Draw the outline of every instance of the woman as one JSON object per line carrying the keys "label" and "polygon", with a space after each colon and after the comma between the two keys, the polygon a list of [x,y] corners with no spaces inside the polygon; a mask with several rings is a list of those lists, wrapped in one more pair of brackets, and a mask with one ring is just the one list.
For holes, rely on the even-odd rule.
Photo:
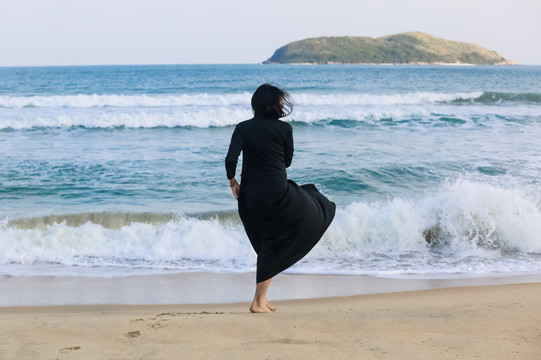
{"label": "woman", "polygon": [[[255,295],[249,311],[256,313],[275,311],[266,298],[266,292],[273,277],[291,266],[305,256],[317,243],[330,224],[335,214],[335,204],[323,196],[312,184],[299,186],[294,182],[287,179],[286,168],[290,166],[293,154],[293,138],[291,125],[278,119],[290,114],[292,110],[292,103],[287,92],[268,84],[263,84],[254,93],[251,101],[254,117],[238,124],[233,133],[225,162],[226,171],[233,194],[238,200],[238,211],[248,237],[257,255],[257,281]],[[238,158],[243,151],[242,173],[242,186],[238,183],[235,177]]]}

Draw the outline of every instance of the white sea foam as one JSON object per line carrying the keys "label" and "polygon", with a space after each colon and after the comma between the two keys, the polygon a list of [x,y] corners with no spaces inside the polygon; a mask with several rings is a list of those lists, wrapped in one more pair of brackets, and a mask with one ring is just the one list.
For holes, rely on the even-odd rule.
{"label": "white sea foam", "polygon": [[233,271],[239,266],[244,270],[247,264],[252,265],[255,260],[241,227],[222,223],[217,220],[201,220],[194,218],[185,217],[162,224],[131,223],[118,229],[106,228],[100,225],[89,222],[80,226],[68,226],[65,222],[49,225],[45,228],[23,229],[4,226],[0,232],[0,264],[19,264],[48,263],[79,266],[124,267],[171,268],[185,270],[212,268],[212,264],[217,262],[223,266],[216,266],[222,271]]}
{"label": "white sea foam", "polygon": [[[98,128],[126,127],[131,128],[176,127],[195,127],[202,128],[232,126],[253,116],[248,107],[217,106],[215,107],[196,107],[161,110],[139,109],[127,109],[80,111],[64,111],[0,114],[0,129],[10,129],[19,130],[37,128],[50,128],[75,127]],[[536,109],[525,107],[514,107],[499,109],[497,114],[489,107],[463,107],[445,108],[437,105],[427,106],[412,105],[394,106],[362,106],[312,107],[298,105],[293,114],[283,120],[305,123],[316,123],[334,120],[345,120],[378,125],[382,120],[386,120],[385,124],[393,123],[402,125],[429,124],[439,125],[442,120],[453,119],[465,126],[481,123],[488,126],[508,123],[513,121],[537,123],[539,115]]]}
{"label": "white sea foam", "polygon": [[457,93],[442,93],[420,92],[412,92],[414,93],[394,94],[382,94],[378,95],[372,94],[332,94],[318,95],[302,93],[294,95],[294,100],[296,104],[309,105],[339,105],[343,106],[354,105],[417,105],[430,104],[442,102],[448,102],[456,100],[472,100],[481,96],[483,92]]}
{"label": "white sea foam", "polygon": [[[509,188],[461,179],[441,186],[440,192],[415,200],[397,198],[384,202],[363,203],[356,202],[338,210],[334,221],[321,241],[307,257],[289,271],[305,273],[388,274],[415,274],[519,272],[541,272],[541,202],[538,195],[532,195],[519,188]],[[114,267],[149,269],[168,269],[174,271],[252,271],[255,265],[255,257],[241,225],[237,222],[182,217],[161,223],[148,224],[133,222],[113,230],[91,222],[75,227],[56,223],[43,228],[20,228],[5,221],[0,229],[0,265],[17,264],[52,263],[75,266]]]}
{"label": "white sea foam", "polygon": [[[232,94],[210,94],[206,93],[169,95],[123,95],[113,94],[105,95],[91,94],[43,96],[0,96],[0,107],[9,108],[42,107],[78,108],[97,107],[174,107],[197,106],[225,106],[236,105],[249,106],[251,95],[247,92]],[[294,103],[302,105],[336,105],[340,106],[355,105],[407,105],[426,104],[451,101],[461,99],[474,99],[482,95],[482,92],[462,93],[442,93],[417,92],[401,94],[380,94],[382,95],[341,93],[335,94],[317,94],[299,93],[293,95]]]}
{"label": "white sea foam", "polygon": [[[160,127],[219,127],[233,125],[252,116],[249,103],[250,97],[249,93],[219,95],[203,94],[163,95],[80,95],[20,97],[8,96],[0,96],[0,129],[21,129],[63,127],[108,128],[113,127],[147,128]],[[501,122],[501,118],[539,118],[538,107],[531,105],[519,105],[511,107],[497,107],[497,117],[492,106],[464,104],[454,105],[449,102],[459,99],[475,99],[482,93],[416,93],[383,95],[355,94],[342,93],[336,94],[315,94],[301,93],[295,95],[295,112],[286,121],[310,123],[332,120],[344,120],[373,123],[385,120],[396,122],[407,121],[438,122],[440,117],[458,119],[466,124],[472,124],[477,119],[494,119]]]}
{"label": "white sea foam", "polygon": [[339,213],[322,243],[330,252],[382,252],[421,251],[427,249],[427,240],[433,239],[434,246],[446,246],[458,251],[503,249],[529,253],[541,253],[541,199],[518,188],[509,188],[462,179],[444,184],[437,194],[430,195],[418,200],[408,200],[397,198],[385,202],[367,203],[352,203]]}
{"label": "white sea foam", "polygon": [[102,128],[124,127],[133,128],[178,127],[197,127],[201,128],[231,126],[249,118],[252,114],[247,110],[218,107],[212,109],[181,111],[175,113],[167,112],[150,112],[146,111],[122,112],[80,113],[73,114],[63,113],[56,115],[41,115],[34,117],[27,117],[4,119],[0,119],[0,129],[13,129],[18,130],[36,128],[71,127]]}
{"label": "white sea foam", "polygon": [[202,94],[157,95],[125,95],[113,94],[105,95],[91,94],[43,96],[0,96],[0,107],[11,108],[38,107],[84,108],[91,107],[168,107],[191,106],[221,106],[236,105],[240,104],[248,106],[251,95],[247,93],[231,94],[224,94],[226,95],[202,93]]}

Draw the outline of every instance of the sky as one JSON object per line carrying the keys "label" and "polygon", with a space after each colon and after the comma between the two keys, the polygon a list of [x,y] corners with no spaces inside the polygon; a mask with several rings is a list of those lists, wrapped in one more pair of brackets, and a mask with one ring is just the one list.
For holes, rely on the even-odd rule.
{"label": "sky", "polygon": [[0,66],[95,65],[140,64],[200,64],[259,63],[270,57],[276,49],[290,42],[317,36],[363,36],[376,37],[411,31],[422,31],[445,39],[475,43],[497,52],[507,58],[526,65],[541,65],[541,0],[272,0],[4,0],[0,0]]}

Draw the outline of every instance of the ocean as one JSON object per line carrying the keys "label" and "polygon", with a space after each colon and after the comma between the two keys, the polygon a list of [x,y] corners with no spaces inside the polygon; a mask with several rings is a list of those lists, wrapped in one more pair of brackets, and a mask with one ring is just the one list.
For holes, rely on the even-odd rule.
{"label": "ocean", "polygon": [[250,96],[260,83],[269,82],[289,90],[295,104],[294,112],[284,120],[293,125],[296,152],[287,176],[299,184],[313,183],[338,206],[335,220],[313,252],[287,271],[292,274],[348,274],[411,278],[488,277],[503,274],[541,274],[541,66],[386,66],[340,65],[303,66],[299,65],[228,65],[102,66],[0,68],[0,276],[73,276],[116,277],[193,272],[242,273],[254,272],[256,257],[245,234],[225,175],[224,160],[235,124],[251,117]]}

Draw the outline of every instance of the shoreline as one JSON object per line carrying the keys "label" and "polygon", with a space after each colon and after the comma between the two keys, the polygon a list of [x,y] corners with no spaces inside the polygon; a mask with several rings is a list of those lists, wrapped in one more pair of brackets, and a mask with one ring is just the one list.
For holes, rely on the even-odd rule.
{"label": "shoreline", "polygon": [[[106,305],[145,305],[222,304],[244,302],[252,299],[255,285],[255,273],[214,273],[194,272],[188,273],[115,277],[109,278],[81,276],[0,276],[0,307],[53,306]],[[541,274],[494,274],[482,277],[461,277],[423,278],[418,276],[388,277],[380,277],[361,275],[311,275],[281,274],[274,278],[269,289],[268,296],[271,301],[283,300],[312,299],[418,291],[458,287],[493,286],[514,284],[541,283]]]}
{"label": "shoreline", "polygon": [[283,359],[287,358],[340,359],[453,359],[457,358],[496,359],[539,359],[541,355],[541,283],[462,287],[320,299],[277,301],[278,312],[266,314],[249,314],[247,303],[192,305],[149,305],[127,306],[110,305],[45,307],[22,307],[0,308],[0,357],[12,359],[56,358],[61,359],[174,359],[179,358],[202,359]]}

